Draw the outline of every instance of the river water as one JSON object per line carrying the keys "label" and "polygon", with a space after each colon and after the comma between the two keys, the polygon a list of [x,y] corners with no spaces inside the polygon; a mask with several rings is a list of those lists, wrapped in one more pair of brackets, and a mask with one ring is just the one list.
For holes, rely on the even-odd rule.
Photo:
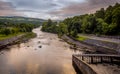
{"label": "river water", "polygon": [[58,35],[47,33],[40,31],[40,28],[36,28],[38,29],[34,29],[33,32],[35,32],[37,35],[37,37],[30,40],[28,42],[15,45],[10,46],[9,49],[4,50],[0,52],[0,74],[76,74],[76,73],[72,65],[72,54],[78,53],[82,53],[81,52],[72,50],[70,49],[68,44],[67,43],[60,40],[57,36]]}

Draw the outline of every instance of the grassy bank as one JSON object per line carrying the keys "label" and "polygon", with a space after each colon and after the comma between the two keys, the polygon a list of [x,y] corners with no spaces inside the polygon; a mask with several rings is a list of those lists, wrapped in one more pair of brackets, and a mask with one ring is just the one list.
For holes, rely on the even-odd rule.
{"label": "grassy bank", "polygon": [[14,34],[6,35],[2,35],[1,33],[0,37],[0,40],[5,40],[16,36],[26,34],[24,33],[20,33],[22,32]]}
{"label": "grassy bank", "polygon": [[30,39],[36,37],[36,34],[32,32],[27,32],[29,33],[25,33],[25,36],[24,34],[23,39]]}
{"label": "grassy bank", "polygon": [[79,37],[75,38],[76,40],[81,41],[87,40],[88,38],[81,36],[77,36]]}
{"label": "grassy bank", "polygon": [[15,35],[6,36],[4,39],[3,37],[1,41],[0,39],[0,49],[6,48],[8,46],[16,44],[21,44],[19,43],[25,42],[32,38],[36,37],[36,34],[32,32],[28,32],[26,33],[22,33]]}
{"label": "grassy bank", "polygon": [[[0,40],[2,44],[3,41],[4,45],[2,46],[6,45],[5,46],[8,44],[11,44],[9,45],[14,44],[21,43],[27,41],[32,38],[36,37],[36,34],[32,32],[29,32],[25,33],[21,33],[13,35],[6,36],[4,37],[5,36],[1,37],[1,40]],[[6,41],[8,43],[5,44]],[[16,38],[16,39],[15,40],[15,38]],[[9,40],[9,43],[8,42]]]}
{"label": "grassy bank", "polygon": [[4,40],[14,37],[21,35],[24,35],[24,38],[28,39],[33,38],[37,35],[36,34],[32,32],[28,32],[26,33],[20,33],[7,35],[0,35],[0,40]]}

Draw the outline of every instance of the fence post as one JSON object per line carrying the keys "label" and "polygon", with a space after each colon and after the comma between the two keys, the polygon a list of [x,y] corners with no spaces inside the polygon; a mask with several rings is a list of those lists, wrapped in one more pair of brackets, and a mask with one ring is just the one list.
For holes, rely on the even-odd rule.
{"label": "fence post", "polygon": [[93,56],[91,56],[91,63],[93,63]]}

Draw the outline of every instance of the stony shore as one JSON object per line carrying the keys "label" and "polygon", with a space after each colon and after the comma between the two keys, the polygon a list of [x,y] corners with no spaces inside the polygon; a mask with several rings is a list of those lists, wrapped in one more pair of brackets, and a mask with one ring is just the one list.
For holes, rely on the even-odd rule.
{"label": "stony shore", "polygon": [[[19,43],[28,41],[29,39],[35,36],[35,35],[30,37],[29,34],[31,33],[25,33],[27,34],[23,34],[16,36],[14,36],[14,37],[3,40],[0,40],[0,50],[7,47],[8,46],[15,44],[18,44]],[[32,32],[31,34],[33,34]]]}
{"label": "stony shore", "polygon": [[119,52],[118,52],[120,48],[120,44],[119,43],[115,43],[103,41],[92,39],[87,39],[83,41],[79,41],[71,37],[65,35],[61,37],[63,38],[62,39],[69,43],[70,44],[72,44],[71,48],[79,49],[83,49],[85,51],[89,53],[99,53],[112,54],[119,54]]}

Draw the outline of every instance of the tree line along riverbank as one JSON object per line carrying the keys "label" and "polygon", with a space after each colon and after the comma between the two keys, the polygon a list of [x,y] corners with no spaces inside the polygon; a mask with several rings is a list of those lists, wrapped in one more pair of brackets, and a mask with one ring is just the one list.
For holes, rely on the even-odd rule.
{"label": "tree line along riverbank", "polygon": [[114,36],[120,37],[120,19],[119,21],[120,17],[120,4],[118,3],[114,4],[116,5],[111,6],[111,5],[106,8],[107,9],[102,8],[99,10],[95,12],[97,13],[91,14],[86,14],[78,16],[70,17],[72,18],[67,18],[62,21],[58,22],[54,22],[50,19],[46,22],[44,22],[41,30],[47,32],[55,33],[58,34],[59,37],[63,37],[65,35],[71,38],[80,42],[94,46],[98,46],[95,48],[101,47],[105,48],[107,50],[116,50],[114,51],[118,52],[120,47],[119,44],[118,42],[118,44],[110,42],[103,41],[91,39],[83,37],[82,37],[78,34],[92,34],[99,37],[103,36],[106,37],[111,37],[111,35],[114,39]]}
{"label": "tree line along riverbank", "polygon": [[89,34],[94,34],[98,36],[101,35],[115,36],[119,36],[120,34],[120,19],[119,21],[120,17],[120,4],[118,3],[114,4],[116,5],[111,6],[111,5],[106,8],[107,9],[102,8],[99,10],[95,12],[97,13],[91,14],[83,14],[85,15],[76,16],[69,18],[64,19],[64,20],[59,22],[58,24],[58,22],[54,22],[50,19],[46,22],[43,23],[42,31],[50,32],[55,33],[56,33],[60,36],[65,34],[68,35],[75,37],[78,37],[76,36],[80,33]]}

